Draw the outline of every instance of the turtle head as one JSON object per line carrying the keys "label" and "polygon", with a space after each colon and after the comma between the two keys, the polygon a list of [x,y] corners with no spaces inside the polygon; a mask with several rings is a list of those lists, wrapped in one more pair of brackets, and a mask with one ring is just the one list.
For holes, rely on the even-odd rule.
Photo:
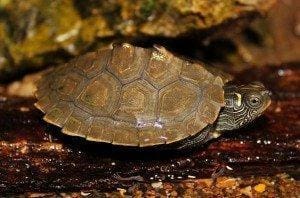
{"label": "turtle head", "polygon": [[264,112],[271,102],[271,97],[270,99],[271,92],[266,89],[262,83],[258,82],[254,82],[247,85],[235,86],[237,85],[229,85],[224,87],[225,93],[225,99],[226,103],[224,108],[221,111],[216,124],[216,130],[220,131],[225,130],[231,130],[243,127],[244,126],[258,117]]}

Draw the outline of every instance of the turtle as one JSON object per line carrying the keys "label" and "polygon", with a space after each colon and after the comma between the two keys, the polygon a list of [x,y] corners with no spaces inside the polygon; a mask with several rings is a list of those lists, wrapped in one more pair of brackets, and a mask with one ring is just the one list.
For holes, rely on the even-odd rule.
{"label": "turtle", "polygon": [[96,51],[79,56],[66,63],[54,68],[48,72],[39,80],[35,95],[37,99],[35,106],[45,114],[43,119],[47,122],[62,128],[62,133],[72,136],[76,136],[84,138],[88,141],[98,142],[127,147],[150,147],[163,145],[178,149],[191,148],[205,143],[209,140],[220,136],[223,132],[240,128],[251,122],[262,114],[271,103],[270,93],[261,82],[254,82],[244,85],[231,84],[232,76],[218,69],[209,67],[202,63],[180,57],[161,46],[155,45],[150,48],[139,47],[128,43],[113,44],[110,48],[101,48]]}

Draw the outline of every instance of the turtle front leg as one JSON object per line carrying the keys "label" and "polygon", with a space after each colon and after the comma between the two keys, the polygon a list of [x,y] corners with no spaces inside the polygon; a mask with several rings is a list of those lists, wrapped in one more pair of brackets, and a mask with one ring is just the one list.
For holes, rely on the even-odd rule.
{"label": "turtle front leg", "polygon": [[209,140],[213,138],[211,134],[213,134],[210,132],[214,131],[213,127],[209,126],[194,136],[191,137],[181,141],[175,145],[174,145],[177,150],[191,149],[202,145]]}

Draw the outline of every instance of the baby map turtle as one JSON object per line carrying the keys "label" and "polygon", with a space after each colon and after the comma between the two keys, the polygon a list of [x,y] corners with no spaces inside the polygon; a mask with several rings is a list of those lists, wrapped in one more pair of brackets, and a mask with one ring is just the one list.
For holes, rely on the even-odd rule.
{"label": "baby map turtle", "polygon": [[246,85],[225,85],[230,79],[228,75],[220,71],[209,69],[204,65],[185,60],[175,56],[162,47],[156,46],[152,48],[142,48],[125,43],[113,45],[112,49],[101,49],[95,52],[88,53],[54,69],[43,76],[38,84],[36,107],[45,113],[44,120],[62,128],[63,133],[73,136],[79,136],[91,141],[110,143],[116,145],[145,147],[166,144],[180,148],[188,148],[202,144],[208,140],[218,136],[224,131],[240,128],[261,115],[271,102],[269,93],[261,83],[256,82]]}

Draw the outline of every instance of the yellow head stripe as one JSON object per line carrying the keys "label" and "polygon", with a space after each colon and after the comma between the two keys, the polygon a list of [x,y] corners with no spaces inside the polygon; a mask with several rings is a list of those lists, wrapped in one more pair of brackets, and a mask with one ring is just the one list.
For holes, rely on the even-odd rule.
{"label": "yellow head stripe", "polygon": [[238,93],[235,93],[235,95],[236,95],[238,100],[237,101],[237,105],[240,106],[241,106],[242,102],[242,95]]}

